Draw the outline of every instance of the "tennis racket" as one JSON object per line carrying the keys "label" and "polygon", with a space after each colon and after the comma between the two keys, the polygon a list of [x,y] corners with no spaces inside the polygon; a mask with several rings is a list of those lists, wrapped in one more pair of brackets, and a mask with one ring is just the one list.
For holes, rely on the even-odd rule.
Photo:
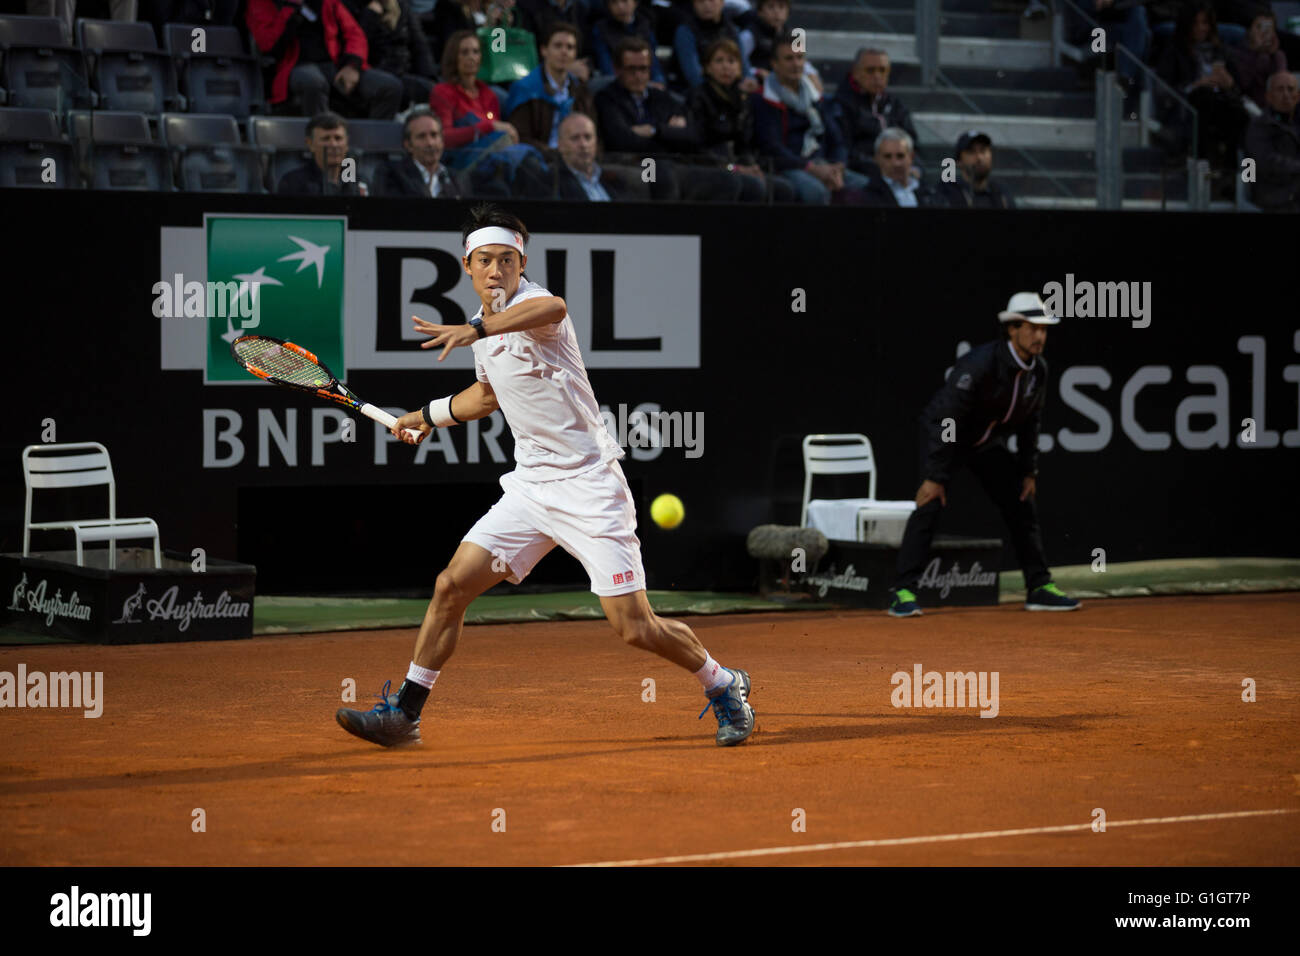
{"label": "tennis racket", "polygon": [[[340,382],[316,355],[299,345],[269,336],[257,335],[242,335],[231,343],[231,355],[249,373],[277,385],[307,392],[351,408],[391,429],[397,422],[396,418],[384,410],[363,401]],[[405,430],[413,439],[420,440],[421,432],[409,428]]]}

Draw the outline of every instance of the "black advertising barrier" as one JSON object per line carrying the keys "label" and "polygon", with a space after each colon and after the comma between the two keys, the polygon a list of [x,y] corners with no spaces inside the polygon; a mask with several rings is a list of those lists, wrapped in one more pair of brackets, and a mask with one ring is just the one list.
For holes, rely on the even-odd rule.
{"label": "black advertising barrier", "polygon": [[[916,416],[962,348],[999,335],[996,315],[1013,292],[1060,282],[1079,312],[1088,283],[1126,283],[1097,290],[1123,317],[1067,316],[1050,334],[1045,355],[1052,370],[1038,486],[1047,555],[1054,565],[1203,555],[1296,555],[1297,510],[1287,488],[1297,472],[1300,347],[1290,243],[1266,241],[1290,221],[1259,216],[715,207],[515,203],[534,235],[527,273],[568,300],[597,397],[629,446],[648,441],[634,412],[682,413],[660,423],[676,448],[633,447],[623,465],[637,498],[650,586],[751,588],[758,574],[743,539],[757,523],[796,524],[803,477],[799,443],[807,432],[866,432],[880,461],[879,498],[911,498],[919,481]],[[263,592],[429,586],[466,529],[498,496],[497,478],[510,467],[511,437],[498,417],[449,431],[414,453],[359,418],[347,437],[333,407],[253,381],[220,382],[219,354],[247,319],[221,325],[164,314],[185,308],[184,284],[214,272],[268,282],[261,332],[292,332],[346,358],[345,379],[364,399],[399,411],[467,386],[474,375],[461,353],[440,365],[409,333],[411,313],[460,322],[472,304],[457,262],[462,203],[12,191],[5,192],[6,216],[24,229],[4,259],[6,288],[29,303],[11,313],[4,351],[10,406],[0,446],[0,551],[20,551],[23,492],[20,449],[43,440],[105,442],[114,457],[120,513],[156,517],[166,547],[228,555],[257,566]],[[996,515],[969,475],[953,479],[942,534],[1006,537]],[[648,501],[663,491],[681,496],[686,521],[669,532],[649,522]],[[582,583],[586,577],[572,558],[549,557],[528,583]],[[324,246],[346,251],[347,265],[332,272]],[[1214,256],[1196,250],[1213,234]]]}
{"label": "black advertising barrier", "polygon": [[[998,565],[1002,544],[998,538],[982,539],[955,536],[936,536],[933,542],[930,559],[913,591],[922,607],[996,605],[999,601]],[[888,545],[831,540],[827,552],[816,569],[802,575],[792,575],[793,583],[804,587],[814,598],[854,606],[882,609],[890,605],[892,579],[899,548]]]}
{"label": "black advertising barrier", "polygon": [[22,625],[23,629],[90,643],[125,644],[244,638],[252,636],[252,613],[256,571],[252,566],[208,558],[203,571],[195,571],[188,555],[164,551],[163,567],[156,569],[149,563],[123,561],[118,569],[76,565],[72,552],[53,552],[44,557],[0,554],[0,594],[7,598],[0,608],[0,624]]}

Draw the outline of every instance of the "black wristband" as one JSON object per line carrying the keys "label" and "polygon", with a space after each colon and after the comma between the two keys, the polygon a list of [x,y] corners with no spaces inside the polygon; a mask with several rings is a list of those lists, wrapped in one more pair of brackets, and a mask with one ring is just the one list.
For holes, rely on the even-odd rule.
{"label": "black wristband", "polygon": [[430,428],[436,427],[429,414],[429,407],[427,402],[421,409],[423,419]]}
{"label": "black wristband", "polygon": [[452,410],[452,403],[455,397],[448,399],[447,410],[449,415],[455,423],[460,424],[464,423],[455,416]]}

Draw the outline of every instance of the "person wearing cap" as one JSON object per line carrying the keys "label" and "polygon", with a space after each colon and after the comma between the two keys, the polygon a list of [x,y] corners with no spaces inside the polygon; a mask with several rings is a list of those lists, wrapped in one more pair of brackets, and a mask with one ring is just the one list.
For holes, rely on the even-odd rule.
{"label": "person wearing cap", "polygon": [[[501,476],[502,498],[468,530],[436,583],[405,680],[395,695],[384,684],[379,705],[369,711],[339,709],[335,719],[348,733],[388,748],[421,743],[421,712],[442,667],[456,649],[468,606],[477,596],[503,581],[519,584],[557,544],[581,562],[608,621],[625,643],[652,653],[695,674],[706,697],[718,724],[715,740],[720,747],[743,744],[756,727],[747,672],[720,666],[685,623],[659,617],[648,603],[634,498],[618,461],[626,455],[606,426],[583,362],[576,330],[565,301],[526,276],[528,232],[520,217],[491,205],[474,206],[462,231],[463,267],[481,307],[466,323],[445,325],[414,319],[416,332],[429,337],[422,348],[441,348],[439,363],[458,347],[473,352],[474,383],[395,420],[390,432],[409,445],[424,441],[433,431],[488,417],[499,410],[514,436],[515,469]],[[434,501],[446,520],[458,523],[465,517],[456,500]]]}
{"label": "person wearing cap", "polygon": [[[916,509],[909,517],[900,548],[889,614],[897,618],[921,615],[915,591],[922,576],[952,475],[962,467],[970,467],[997,508],[1011,534],[1013,546],[1027,586],[1026,610],[1067,612],[1081,606],[1054,585],[1044,554],[1036,504],[1037,452],[1042,410],[1046,398],[1048,371],[1042,355],[1049,325],[1059,324],[1035,292],[1019,292],[1012,296],[1006,309],[998,314],[1005,336],[974,348],[957,360],[946,381],[922,412],[922,483],[916,495]],[[1006,445],[1011,435],[1017,438],[1017,450],[1013,453]]]}
{"label": "person wearing cap", "polygon": [[955,149],[958,172],[958,178],[953,182],[943,182],[938,191],[949,205],[958,208],[992,208],[1015,209],[1014,200],[1002,187],[990,180],[993,163],[991,138],[986,133],[976,130],[968,130],[958,137]]}

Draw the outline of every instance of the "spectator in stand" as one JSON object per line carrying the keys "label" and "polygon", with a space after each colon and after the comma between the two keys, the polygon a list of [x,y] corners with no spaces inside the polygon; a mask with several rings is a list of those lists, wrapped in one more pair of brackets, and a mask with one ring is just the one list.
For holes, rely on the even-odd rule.
{"label": "spectator in stand", "polygon": [[795,51],[792,36],[778,38],[774,49],[773,68],[764,81],[761,94],[754,95],[755,139],[762,154],[771,158],[778,174],[792,186],[800,202],[825,205],[834,198],[837,202],[860,202],[869,178],[846,167],[847,147],[828,101],[819,94],[804,72],[804,53]]}
{"label": "spectator in stand", "polygon": [[[761,83],[771,68],[772,53],[776,38],[788,32],[787,25],[791,9],[789,0],[760,0],[757,8],[736,19],[737,26],[750,31],[754,41],[754,48],[748,59],[756,79]],[[824,86],[820,76],[811,62],[805,61],[805,72],[813,82],[819,92],[824,92]]]}
{"label": "spectator in stand", "polygon": [[[466,30],[473,32],[482,27],[515,26],[518,18],[514,0],[437,0],[432,16],[432,28],[425,33],[433,50],[442,49],[451,35],[456,32]],[[444,74],[441,79],[448,82],[449,78]]]}
{"label": "spectator in stand", "polygon": [[1273,74],[1267,82],[1267,108],[1262,115],[1253,119],[1246,134],[1245,155],[1256,162],[1256,179],[1252,193],[1252,201],[1264,211],[1300,212],[1300,126],[1297,122],[1297,104],[1300,100],[1300,87],[1294,74],[1284,71]]}
{"label": "spectator in stand", "polygon": [[742,189],[742,198],[756,199],[765,197],[778,202],[794,202],[794,190],[784,179],[765,176],[755,154],[753,120],[753,112],[749,98],[740,88],[741,52],[733,40],[724,37],[710,44],[703,56],[706,81],[691,92],[688,104],[693,118],[700,131],[702,148],[729,171],[753,181]]}
{"label": "spectator in stand", "polygon": [[248,0],[247,23],[259,50],[277,59],[269,99],[272,106],[288,102],[291,93],[298,99],[302,113],[313,116],[327,112],[332,87],[346,105],[375,119],[393,119],[402,98],[402,81],[387,72],[369,68],[366,59],[368,49],[364,33],[340,0]]}
{"label": "spectator in stand", "polygon": [[[1249,40],[1249,29],[1258,13],[1274,13],[1270,0],[1215,0],[1214,4],[1221,38],[1227,47],[1246,46]],[[1278,20],[1275,15],[1274,22],[1279,42],[1279,46],[1290,64],[1300,63],[1300,36],[1290,30],[1287,23]]]}
{"label": "spectator in stand", "polygon": [[367,38],[369,61],[373,66],[399,78],[403,86],[402,109],[413,103],[423,105],[428,103],[434,84],[436,69],[421,25],[413,14],[408,0],[342,0],[361,27]]}
{"label": "spectator in stand", "polygon": [[1280,48],[1275,15],[1270,10],[1260,10],[1254,18],[1248,31],[1245,45],[1228,48],[1229,59],[1233,66],[1243,95],[1262,109],[1267,108],[1267,85],[1270,78],[1279,71],[1284,72],[1288,69],[1287,57]]}
{"label": "spectator in stand", "polygon": [[701,166],[688,166],[674,162],[671,154],[689,154],[699,150],[699,135],[684,104],[670,92],[649,86],[651,52],[647,43],[637,36],[620,41],[614,50],[616,80],[596,94],[599,125],[610,152],[628,154],[634,165],[642,165],[645,159],[653,160],[654,177],[650,185],[652,198],[733,201],[740,197],[743,179],[724,170]]}
{"label": "spectator in stand", "polygon": [[429,104],[440,120],[446,150],[456,150],[503,136],[510,144],[518,143],[518,133],[511,123],[502,120],[498,98],[489,85],[476,80],[482,58],[480,40],[472,30],[459,30],[448,36],[441,61],[442,82],[435,86]]}
{"label": "spectator in stand", "polygon": [[998,184],[991,181],[993,159],[991,138],[985,133],[975,130],[970,130],[961,134],[956,143],[955,152],[959,177],[955,182],[944,182],[937,190],[941,203],[957,208],[1015,209],[1014,199]]}
{"label": "spectator in stand", "polygon": [[546,24],[540,37],[541,63],[527,75],[514,82],[511,86],[504,113],[518,133],[519,141],[541,149],[557,147],[559,125],[572,111],[595,117],[594,102],[585,84],[572,70],[580,43],[576,27],[562,20],[551,20]]}
{"label": "spectator in stand", "polygon": [[589,53],[583,46],[583,37],[587,34],[589,17],[582,0],[519,0],[520,25],[540,38],[550,23],[557,21],[569,24],[576,29],[579,42],[575,60],[569,70],[576,75],[585,83],[591,78],[591,65]]}
{"label": "spectator in stand", "polygon": [[399,196],[415,198],[440,198],[459,199],[465,195],[461,185],[441,161],[444,149],[442,125],[437,116],[426,106],[418,106],[410,111],[403,123],[403,147],[407,155],[401,161],[390,161],[379,167],[376,174],[375,193],[382,196]]}
{"label": "spectator in stand", "polygon": [[913,166],[914,148],[911,136],[901,128],[891,127],[883,130],[877,139],[875,151],[875,164],[879,171],[871,180],[865,191],[866,201],[871,206],[912,208],[947,205],[930,188],[921,184]]}
{"label": "spectator in stand", "polygon": [[652,56],[651,69],[651,84],[663,89],[666,85],[666,79],[654,49],[656,28],[653,9],[647,0],[643,5],[636,0],[605,0],[605,16],[593,21],[590,38],[595,70],[606,76],[613,77],[615,73],[612,51],[620,40],[634,36],[644,39],[650,47]]}
{"label": "spectator in stand", "polygon": [[164,44],[164,24],[177,23],[207,25],[235,25],[240,7],[240,0],[138,0],[139,20],[151,23],[157,36],[160,47]]}
{"label": "spectator in stand", "polygon": [[891,65],[889,55],[881,50],[865,48],[858,51],[853,65],[835,91],[833,103],[836,110],[836,116],[848,146],[848,167],[867,176],[878,176],[874,158],[878,139],[884,128],[895,127],[905,130],[914,145],[918,137],[909,112],[897,97],[887,91]]}
{"label": "spectator in stand", "polygon": [[597,161],[598,153],[596,125],[587,115],[575,112],[570,114],[559,124],[558,152],[548,155],[549,167],[554,176],[549,197],[572,201],[610,202],[633,198],[634,190],[624,173],[601,167]]}
{"label": "spectator in stand", "polygon": [[[1107,49],[1112,49],[1117,44],[1121,44],[1142,62],[1146,62],[1150,53],[1152,34],[1148,21],[1146,7],[1141,4],[1134,5],[1122,4],[1117,0],[1091,0],[1091,4],[1085,1],[1080,7],[1092,15],[1102,27],[1106,35]],[[1131,57],[1117,58],[1116,70],[1123,82],[1127,93],[1135,93],[1139,85],[1139,64]]]}
{"label": "spectator in stand", "polygon": [[758,82],[748,64],[748,53],[753,47],[753,35],[749,31],[738,28],[724,9],[723,0],[692,0],[691,10],[685,11],[674,35],[674,50],[678,67],[688,87],[693,89],[703,84],[702,53],[710,44],[725,37],[734,41],[742,52],[742,89],[748,94],[758,89]]}
{"label": "spectator in stand", "polygon": [[[1173,41],[1165,50],[1157,70],[1162,79],[1186,98],[1197,112],[1198,154],[1207,159],[1222,175],[1235,166],[1236,149],[1243,136],[1249,117],[1243,106],[1239,87],[1227,59],[1227,53],[1218,36],[1213,8],[1207,0],[1195,0],[1181,9]],[[1179,123],[1183,110],[1170,107],[1166,118],[1176,127]]]}
{"label": "spectator in stand", "polygon": [[303,195],[357,196],[368,194],[365,185],[356,181],[355,176],[347,177],[343,175],[342,165],[348,151],[348,139],[346,121],[336,113],[324,112],[310,118],[307,127],[307,147],[312,156],[312,161],[283,175],[276,187],[276,194]]}

